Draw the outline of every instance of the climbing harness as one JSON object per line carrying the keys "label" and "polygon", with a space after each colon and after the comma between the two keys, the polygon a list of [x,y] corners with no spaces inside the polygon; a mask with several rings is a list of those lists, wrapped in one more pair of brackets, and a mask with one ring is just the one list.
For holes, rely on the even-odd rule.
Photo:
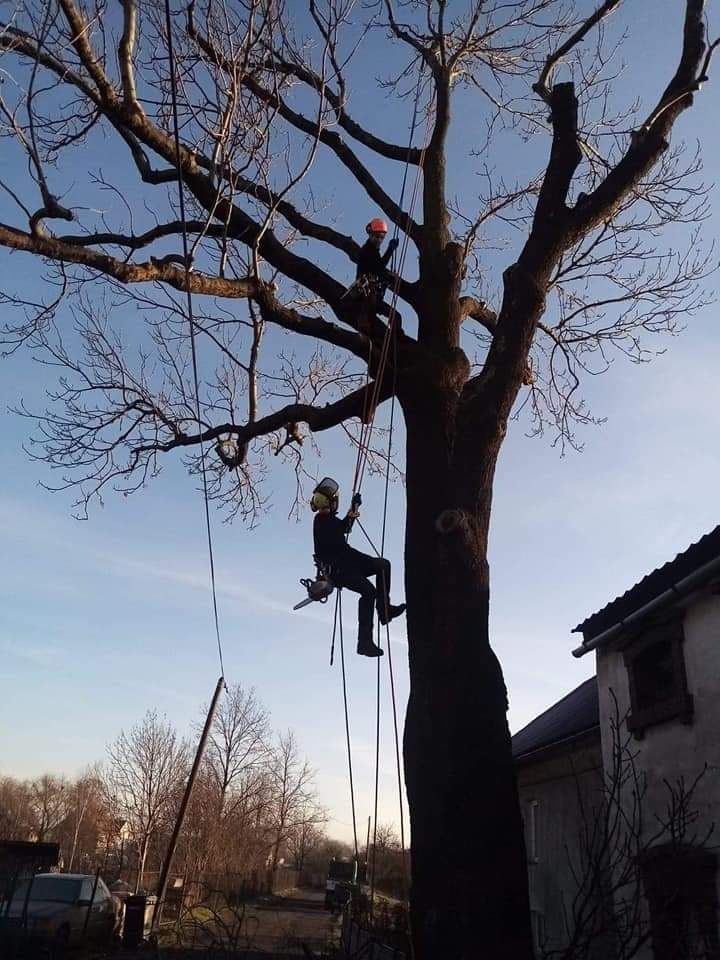
{"label": "climbing harness", "polygon": [[[315,556],[316,578],[303,578],[299,581],[305,588],[308,596],[293,607],[294,612],[301,609],[310,603],[317,602],[325,603],[334,590],[335,585],[332,579],[332,565],[324,562]],[[333,500],[337,501],[339,487],[336,481],[326,477],[316,485],[311,503],[313,510],[323,509],[331,504]],[[351,510],[356,510],[362,505],[362,498],[360,493],[356,493],[351,502]],[[323,501],[316,500],[319,496]]]}
{"label": "climbing harness", "polygon": [[371,274],[364,274],[357,278],[341,297],[341,299],[349,298],[354,299],[359,298],[368,300],[372,302],[379,303],[383,300],[387,284],[380,278]]}

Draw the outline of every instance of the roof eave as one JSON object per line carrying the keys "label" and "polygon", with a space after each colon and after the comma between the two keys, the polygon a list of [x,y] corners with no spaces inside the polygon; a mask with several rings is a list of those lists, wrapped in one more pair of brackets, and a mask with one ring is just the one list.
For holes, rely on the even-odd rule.
{"label": "roof eave", "polygon": [[[683,597],[712,579],[715,574],[720,575],[720,555],[704,564],[683,579],[674,583],[670,587],[623,618],[589,639],[583,630],[583,642],[571,652],[578,659],[591,651],[604,646],[622,632],[626,627],[637,623],[661,607],[677,602]],[[573,632],[579,632],[584,624],[580,624]]]}

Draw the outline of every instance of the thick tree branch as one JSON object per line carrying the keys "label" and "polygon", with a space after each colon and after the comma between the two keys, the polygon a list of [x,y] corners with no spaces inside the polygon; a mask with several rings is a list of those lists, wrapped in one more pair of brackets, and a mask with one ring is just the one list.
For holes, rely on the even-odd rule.
{"label": "thick tree branch", "polygon": [[[73,242],[64,242],[52,236],[26,233],[8,225],[0,224],[0,245],[16,250],[27,252],[58,262],[80,265],[106,275],[125,284],[159,281],[181,291],[186,290],[186,270],[165,260],[152,260],[148,262],[132,263],[117,259],[101,251],[92,250]],[[258,296],[259,282],[251,277],[239,280],[216,277],[201,273],[190,272],[190,290],[195,293],[234,299]]]}
{"label": "thick tree branch", "polygon": [[109,102],[116,99],[116,90],[108,78],[101,61],[96,57],[89,38],[90,32],[90,25],[76,4],[74,0],[58,0],[71,30],[71,43],[78,57],[92,79],[104,100]]}
{"label": "thick tree branch", "polygon": [[[112,90],[109,102],[55,56],[40,51],[34,39],[18,30],[0,33],[0,48],[12,50],[40,63],[52,71],[59,79],[80,89],[104,114],[126,142],[144,181],[154,184],[166,183],[178,179],[174,168],[159,171],[153,170],[143,147],[143,143],[171,164],[175,162],[175,149],[170,135],[156,126],[140,111],[126,112]],[[261,227],[251,217],[227,200],[217,203],[217,191],[210,178],[202,171],[211,169],[211,162],[183,147],[181,154],[186,182],[204,209],[214,209],[215,219],[224,224],[228,235],[252,247],[261,232]],[[268,230],[264,230],[258,251],[274,267],[291,279],[307,287],[337,309],[346,289],[309,260],[294,254]],[[278,210],[292,226],[308,236],[328,243],[343,251],[356,263],[359,248],[354,240],[330,228],[309,220],[286,201],[279,201]],[[275,197],[265,188],[240,176],[239,188],[269,205],[276,202]],[[415,303],[414,286],[402,281],[399,294],[410,303]],[[7,245],[16,247],[17,237],[13,236]],[[73,0],[67,0],[71,9]],[[76,258],[66,262],[79,262]],[[340,312],[347,313],[341,306]]]}
{"label": "thick tree branch", "polygon": [[[464,394],[470,419],[485,415],[479,410],[486,405],[495,412],[500,426],[505,423],[524,375],[534,332],[542,314],[552,269],[564,252],[602,222],[611,219],[617,212],[623,201],[657,163],[668,144],[667,139],[677,116],[690,105],[706,61],[704,0],[687,0],[682,52],[679,65],[652,116],[653,122],[633,137],[626,153],[592,194],[582,197],[571,211],[565,202],[573,176],[581,158],[577,137],[577,101],[572,83],[556,84],[549,97],[553,122],[553,144],[530,235],[516,264],[504,273],[504,296],[496,331],[482,373],[468,382]],[[575,43],[613,7],[606,2],[571,40]],[[554,62],[552,58],[546,77],[550,75]],[[568,52],[566,43],[560,50]]]}
{"label": "thick tree branch", "polygon": [[322,78],[306,65],[287,60],[276,53],[272,53],[270,63],[272,68],[290,74],[303,82],[319,93],[322,90],[326,99],[332,107],[339,125],[354,139],[383,157],[416,166],[421,162],[422,149],[390,143],[376,136],[352,119],[346,111],[344,98],[324,84]]}
{"label": "thick tree branch", "polygon": [[493,335],[497,326],[497,314],[486,306],[485,302],[471,296],[464,296],[459,299],[459,304],[461,319],[469,318],[478,322],[482,325]]}
{"label": "thick tree branch", "polygon": [[[0,32],[0,47],[17,52],[46,66],[62,81],[76,86],[101,110],[127,143],[144,180],[151,183],[165,183],[176,179],[175,170],[157,171],[152,170],[142,143],[171,164],[175,162],[175,148],[170,134],[160,129],[139,111],[126,112],[111,86],[107,83],[100,94],[57,58],[39,50],[37,42],[23,32],[10,30],[5,33]],[[260,234],[261,228],[252,218],[227,200],[217,203],[217,191],[209,176],[201,171],[210,167],[209,161],[200,161],[192,151],[182,147],[181,154],[186,183],[204,209],[214,210],[215,219],[226,224],[230,236],[251,247]],[[291,279],[306,286],[332,304],[338,304],[346,288],[310,261],[292,253],[268,229],[262,235],[259,252],[270,263]],[[86,70],[91,71],[84,60],[97,64],[87,40],[77,41]],[[79,13],[72,0],[63,0],[73,25]],[[4,245],[19,249],[17,236],[6,235],[10,242]],[[103,73],[98,66],[91,75],[97,78]],[[81,262],[69,257],[67,262]]]}
{"label": "thick tree branch", "polygon": [[[141,234],[97,233],[78,235],[61,235],[54,238],[60,244],[85,247],[92,246],[118,246],[132,250],[137,250],[149,245],[161,238],[182,234],[183,225],[181,221],[172,221],[167,223],[158,225]],[[185,223],[186,230],[190,235],[201,233],[209,237],[221,236],[224,228],[217,224],[208,224],[203,220],[190,220]]]}
{"label": "thick tree branch", "polygon": [[[109,276],[124,284],[160,282],[182,291],[186,290],[186,273],[182,265],[174,265],[172,256],[139,263],[132,263],[112,257],[102,251],[87,248],[90,243],[126,246],[135,250],[159,238],[181,232],[181,223],[175,222],[162,225],[136,237],[111,234],[97,234],[90,237],[55,237],[25,233],[0,223],[0,245],[42,256],[57,262],[76,264]],[[191,293],[233,299],[254,299],[260,304],[264,319],[293,332],[329,343],[352,353],[364,362],[368,361],[370,342],[367,337],[344,329],[317,317],[307,316],[278,302],[271,288],[263,285],[251,277],[242,280],[225,278],[192,271],[189,275]],[[341,310],[343,317],[351,324],[358,324],[349,304]],[[373,339],[382,340],[386,326],[376,320]],[[191,232],[205,230],[205,224],[200,221],[191,221],[188,225]]]}
{"label": "thick tree branch", "polygon": [[579,237],[613,215],[629,192],[645,177],[667,148],[669,135],[678,116],[692,105],[694,95],[705,78],[704,71],[709,63],[705,58],[707,48],[704,16],[705,0],[687,0],[681,57],[676,71],[655,108],[648,119],[632,137],[625,155],[591,194],[583,199],[575,209],[573,220],[573,238]]}
{"label": "thick tree branch", "polygon": [[388,24],[393,34],[413,49],[430,68],[434,76],[438,76],[440,69],[440,63],[426,42],[414,33],[412,27],[398,22],[395,17],[393,7],[392,0],[385,0],[385,9],[388,16]]}
{"label": "thick tree branch", "polygon": [[539,78],[533,89],[548,105],[552,106],[551,87],[552,76],[560,60],[564,57],[575,47],[584,40],[588,33],[604,19],[608,17],[624,0],[606,0],[596,10],[560,47],[547,57]]}
{"label": "thick tree branch", "polygon": [[[336,132],[329,130],[314,120],[309,119],[291,108],[275,91],[267,89],[251,73],[245,73],[239,80],[257,99],[271,107],[287,122],[306,135],[315,138],[330,148],[366,191],[368,195],[393,222],[406,232],[417,242],[420,236],[421,228],[383,189],[367,168]],[[194,23],[193,3],[188,8],[188,33],[205,55],[218,67],[231,75],[235,72],[234,67],[197,29]]]}
{"label": "thick tree branch", "polygon": [[[216,426],[192,435],[181,433],[167,442],[141,445],[134,450],[135,460],[145,453],[166,452],[181,447],[195,446],[229,436],[236,437],[239,443],[246,443],[258,437],[265,436],[298,423],[305,423],[314,434],[336,426],[353,418],[362,418],[375,389],[375,382],[371,381],[365,386],[330,404],[320,407],[302,403],[289,404],[281,409],[246,425],[227,423]],[[379,402],[384,402],[391,394],[391,378],[386,376],[380,390]]]}
{"label": "thick tree branch", "polygon": [[257,298],[264,319],[292,332],[319,339],[349,351],[364,362],[368,361],[370,342],[366,336],[346,330],[320,318],[301,314],[296,310],[278,303],[271,290],[265,289]]}
{"label": "thick tree branch", "polygon": [[297,129],[309,136],[318,136],[320,141],[330,148],[365,190],[368,195],[388,217],[414,240],[418,241],[421,231],[420,227],[382,188],[379,183],[357,156],[336,132],[323,128],[318,132],[318,125],[301,114],[291,109],[283,99],[273,92],[265,88],[251,76],[245,76],[242,83],[260,100],[279,112],[279,115]]}
{"label": "thick tree branch", "polygon": [[0,22],[0,50],[18,53],[25,56],[50,70],[63,82],[74,86],[78,89],[92,102],[99,106],[99,96],[97,90],[72,68],[56,56],[43,49],[36,38],[6,22]]}
{"label": "thick tree branch", "polygon": [[140,108],[137,98],[133,60],[137,38],[137,0],[120,0],[123,8],[123,30],[119,46],[118,55],[119,65],[122,81],[124,101],[126,109],[134,110]]}
{"label": "thick tree branch", "polygon": [[578,106],[574,83],[556,83],[550,96],[550,103],[553,132],[552,146],[547,169],[539,192],[531,237],[548,228],[554,233],[564,226],[568,209],[566,202],[573,177],[582,159],[582,153],[578,140]]}

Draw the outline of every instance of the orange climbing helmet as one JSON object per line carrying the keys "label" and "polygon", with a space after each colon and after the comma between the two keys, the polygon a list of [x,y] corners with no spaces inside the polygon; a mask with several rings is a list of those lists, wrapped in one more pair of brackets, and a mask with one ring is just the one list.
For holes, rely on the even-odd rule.
{"label": "orange climbing helmet", "polygon": [[387,222],[379,218],[374,218],[366,225],[366,232],[369,234],[376,233],[387,234],[388,230]]}

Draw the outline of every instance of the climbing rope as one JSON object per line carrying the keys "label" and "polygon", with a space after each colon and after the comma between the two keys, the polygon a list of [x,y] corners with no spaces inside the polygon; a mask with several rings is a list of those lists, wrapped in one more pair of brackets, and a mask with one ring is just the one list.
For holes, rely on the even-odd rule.
{"label": "climbing rope", "polygon": [[[176,69],[172,32],[172,23],[170,0],[165,0],[165,15],[167,35],[170,84],[177,179],[185,277],[186,303],[189,322],[192,368],[196,418],[199,432],[201,428],[201,418],[198,361],[196,343],[196,326],[194,316],[190,277],[190,256],[184,195],[184,180],[182,167],[178,104]],[[206,528],[213,613],[219,663],[221,676],[224,676],[223,650],[220,631],[213,544],[210,514],[206,462],[205,445],[201,438],[200,443],[200,453],[205,522]]]}
{"label": "climbing rope", "polygon": [[[416,174],[406,221],[398,267],[395,273],[390,308],[373,389],[369,391],[372,343],[370,347],[366,380],[366,394],[353,483],[353,496],[360,491],[364,477],[380,393],[392,344],[392,377],[391,404],[386,464],[380,552],[376,548],[364,527],[358,522],[361,530],[378,556],[383,556],[386,538],[390,472],[397,386],[397,339],[395,327],[399,289],[410,240],[409,224],[414,212],[418,194],[431,118],[431,113],[428,109],[427,126]],[[391,696],[399,807],[403,887],[403,899],[408,910],[408,884],[405,838],[405,824],[396,695],[389,624],[385,626]],[[371,922],[374,912],[379,791],[381,699],[381,669],[378,657],[376,679],[376,726],[374,796],[374,821],[369,910]],[[407,161],[405,165],[399,206],[402,210],[407,181],[410,153],[417,123],[422,76],[421,66],[416,90]],[[414,954],[408,912],[407,921],[411,958]],[[398,236],[401,224],[395,223],[394,238]],[[354,792],[352,783],[351,788],[354,819]],[[386,584],[383,584],[383,595],[387,596]],[[381,626],[378,621],[378,647]],[[350,754],[350,739],[347,747]]]}
{"label": "climbing rope", "polygon": [[[378,363],[378,370],[371,392],[366,392],[358,450],[352,489],[353,494],[359,492],[363,481],[378,402],[391,342],[396,342],[394,330],[399,289],[410,240],[408,230],[414,211],[420,178],[423,168],[427,138],[427,129],[417,166],[410,207],[406,217],[400,256],[394,278],[389,314]],[[418,120],[423,71],[421,63],[416,87],[406,162],[405,162],[399,202],[399,210],[403,207],[409,172],[410,156]],[[370,384],[370,369],[372,358],[372,342],[370,342],[365,385],[367,391]],[[393,240],[397,240],[400,232],[400,222],[395,222],[393,232]],[[393,400],[395,392],[393,387]]]}
{"label": "climbing rope", "polygon": [[335,630],[339,620],[339,632],[343,693],[349,776],[351,796],[352,819],[355,860],[357,865],[359,861],[355,796],[352,761],[351,738],[350,734],[346,671],[344,651],[344,642],[342,612],[342,591],[338,589],[335,610],[335,621],[333,629],[333,639],[335,634]]}

